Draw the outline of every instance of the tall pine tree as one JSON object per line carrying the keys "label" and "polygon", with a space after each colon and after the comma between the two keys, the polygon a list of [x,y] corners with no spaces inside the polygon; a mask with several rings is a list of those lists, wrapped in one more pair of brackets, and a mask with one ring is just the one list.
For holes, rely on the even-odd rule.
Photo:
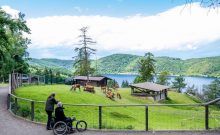
{"label": "tall pine tree", "polygon": [[93,68],[91,68],[91,60],[90,58],[93,53],[94,55],[96,51],[97,50],[90,47],[90,46],[95,44],[96,42],[91,38],[87,35],[88,29],[88,27],[84,27],[80,29],[81,33],[79,36],[80,39],[78,44],[76,44],[80,46],[81,47],[77,47],[76,46],[75,51],[77,54],[74,58],[74,64],[75,70],[74,74],[76,75],[80,75],[87,76],[87,80],[89,79],[89,75],[94,73],[95,71],[95,69]]}
{"label": "tall pine tree", "polygon": [[151,53],[149,52],[145,54],[145,56],[138,61],[138,69],[139,75],[135,78],[134,83],[144,82],[149,81],[147,82],[152,82],[154,80],[155,70],[155,62],[154,55]]}

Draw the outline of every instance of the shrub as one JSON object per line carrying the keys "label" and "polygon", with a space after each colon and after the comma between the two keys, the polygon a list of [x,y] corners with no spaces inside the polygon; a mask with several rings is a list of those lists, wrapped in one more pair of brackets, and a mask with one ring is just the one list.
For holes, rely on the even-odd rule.
{"label": "shrub", "polygon": [[31,115],[31,111],[30,110],[28,107],[23,107],[21,108],[20,109],[20,113],[22,117],[27,117]]}
{"label": "shrub", "polygon": [[11,106],[11,111],[16,114],[20,107],[17,103],[17,107],[15,103],[12,103]]}

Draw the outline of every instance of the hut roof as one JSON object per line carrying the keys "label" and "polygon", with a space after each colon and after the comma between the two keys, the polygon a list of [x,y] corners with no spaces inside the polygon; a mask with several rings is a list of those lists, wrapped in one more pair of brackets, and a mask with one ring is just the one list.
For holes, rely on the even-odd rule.
{"label": "hut roof", "polygon": [[[104,76],[94,77],[89,76],[89,80],[92,81],[100,81],[106,78],[107,79],[111,79],[109,78]],[[87,80],[87,76],[77,76],[73,79],[76,80]]]}
{"label": "hut roof", "polygon": [[145,83],[131,84],[130,87],[132,87],[144,89],[155,91],[162,91],[162,90],[170,88],[167,86],[158,84],[150,82],[143,82]]}

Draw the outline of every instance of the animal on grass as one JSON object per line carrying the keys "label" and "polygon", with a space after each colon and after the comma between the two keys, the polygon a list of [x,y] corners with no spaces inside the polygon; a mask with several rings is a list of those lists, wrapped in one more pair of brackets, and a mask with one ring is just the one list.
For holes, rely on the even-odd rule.
{"label": "animal on grass", "polygon": [[71,87],[70,91],[74,90],[75,92],[76,90],[77,87],[80,91],[81,90],[80,85],[81,84],[73,84]]}
{"label": "animal on grass", "polygon": [[84,91],[91,92],[91,93],[95,93],[94,86],[90,85],[87,83],[86,84],[84,87]]}

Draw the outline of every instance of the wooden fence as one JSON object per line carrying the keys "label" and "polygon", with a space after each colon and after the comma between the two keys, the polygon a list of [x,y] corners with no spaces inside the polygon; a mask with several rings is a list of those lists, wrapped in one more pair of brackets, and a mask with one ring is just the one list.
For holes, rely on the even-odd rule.
{"label": "wooden fence", "polygon": [[[112,105],[108,105],[86,104],[63,104],[67,109],[72,107],[77,110],[81,107],[87,107],[86,111],[88,111],[88,116],[82,116],[87,122],[87,119],[92,118],[94,122],[93,123],[88,122],[90,128],[101,129],[108,129],[115,130],[122,126],[121,130],[125,127],[125,131],[128,127],[122,125],[126,123],[112,124],[111,119],[107,119],[107,116],[110,112],[109,108],[119,109],[122,108],[127,108],[129,111],[129,108],[137,108],[137,113],[141,107],[142,112],[138,115],[144,115],[140,118],[142,118],[142,124],[144,124],[139,127],[145,127],[138,130],[150,131],[148,130],[201,130],[220,129],[220,108],[216,109],[216,104],[219,108],[220,98],[217,99],[210,102],[199,104],[137,104],[129,105],[131,104]],[[17,113],[19,109],[23,105],[29,106],[30,117],[29,117],[31,121],[35,121],[36,116],[36,112],[39,113],[39,106],[45,106],[45,101],[37,101],[29,99],[18,97],[12,94],[8,94],[8,109],[16,115],[20,115]],[[168,112],[170,117],[167,121],[160,120],[167,125],[163,128],[155,128],[154,126],[161,123],[153,123],[152,119],[153,114],[156,114],[161,111],[164,113]],[[185,108],[190,107],[194,107],[195,111],[194,114],[190,114],[186,115],[187,111],[179,112],[178,113],[166,110],[167,107],[172,107],[176,108],[181,107]],[[175,124],[182,125],[182,127],[174,128],[166,128],[173,125],[171,120],[175,115],[179,115],[179,117],[182,117],[180,121]],[[96,117],[90,115],[92,109],[93,109]],[[211,115],[214,107],[215,115]],[[129,112],[134,118],[134,112]],[[134,127],[136,125],[131,122],[130,125]],[[120,120],[123,121],[123,117],[120,118]],[[124,113],[119,111],[122,115]],[[190,125],[192,126],[187,126],[187,124]],[[159,108],[163,108],[162,110]],[[160,116],[155,116],[158,117]]]}
{"label": "wooden fence", "polygon": [[[87,120],[89,128],[98,129],[107,129],[116,130],[120,129],[131,130],[142,130],[146,131],[153,130],[201,130],[220,129],[220,98],[211,101],[206,103],[196,104],[136,104],[108,105],[86,104],[64,104],[66,108],[65,110],[70,110],[76,112],[77,118]],[[37,121],[41,115],[45,118],[44,113],[45,101],[35,101],[35,100],[18,97],[12,94],[11,91],[23,85],[28,84],[40,84],[45,82],[45,78],[40,79],[41,76],[18,74],[12,74],[8,76],[10,81],[8,98],[7,103],[8,110],[9,110],[16,115],[22,116],[27,114],[26,118],[32,121]],[[86,111],[86,115],[82,116],[79,114],[85,113]],[[109,115],[116,117],[114,120]],[[85,112],[79,112],[80,109]],[[192,111],[188,108],[193,108]],[[160,116],[161,113],[165,116]],[[24,109],[25,106],[28,109]],[[168,108],[172,108],[171,110]],[[176,125],[172,124],[175,123]]]}
{"label": "wooden fence", "polygon": [[13,93],[11,92],[13,91],[19,87],[23,85],[40,84],[45,84],[45,76],[30,74],[29,74],[13,73],[11,74],[9,74],[9,93]]}

